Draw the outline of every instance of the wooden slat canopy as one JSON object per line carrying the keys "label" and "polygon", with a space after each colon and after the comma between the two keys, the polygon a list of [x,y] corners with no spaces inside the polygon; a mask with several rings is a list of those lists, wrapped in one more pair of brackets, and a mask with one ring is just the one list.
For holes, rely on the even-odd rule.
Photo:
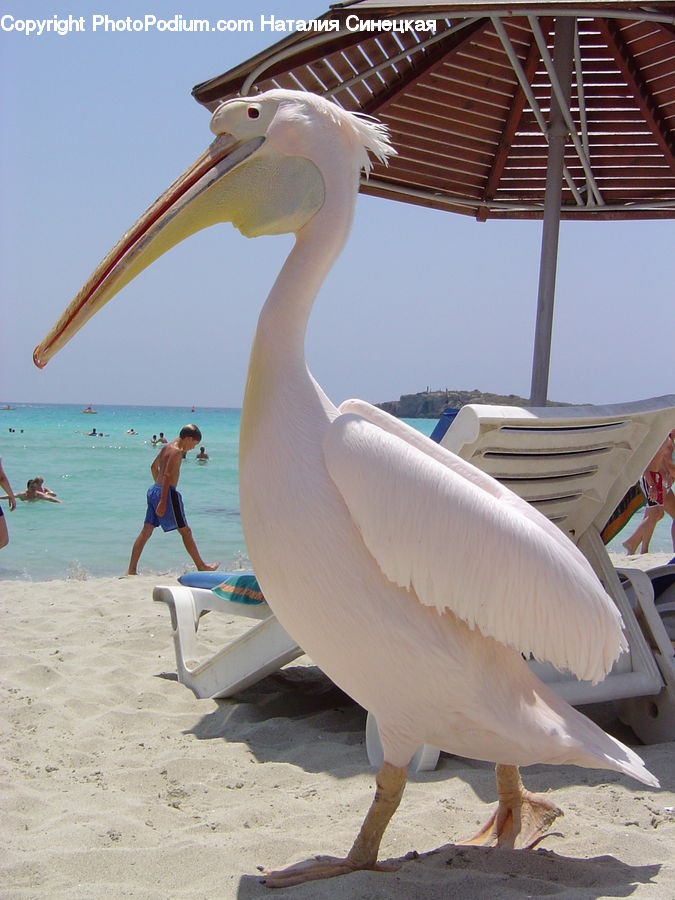
{"label": "wooden slat canopy", "polygon": [[[552,93],[564,86],[553,65],[555,22],[570,17],[574,26],[570,100],[562,106],[566,134],[561,209],[562,218],[625,219],[675,217],[675,2],[586,2],[418,2],[365,0],[336,4],[318,19],[339,22],[339,30],[296,32],[228,72],[193,88],[195,99],[212,110],[224,99],[277,87],[300,89],[328,95],[343,107],[375,115],[388,125],[398,154],[386,168],[377,164],[361,192],[485,218],[542,218],[544,209]],[[434,20],[435,31],[406,26],[398,30],[359,30],[358,22]]]}

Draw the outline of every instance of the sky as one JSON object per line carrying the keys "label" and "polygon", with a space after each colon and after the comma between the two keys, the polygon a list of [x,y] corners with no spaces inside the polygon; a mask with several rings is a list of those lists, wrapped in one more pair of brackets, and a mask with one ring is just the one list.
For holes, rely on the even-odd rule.
{"label": "sky", "polygon": [[[249,351],[258,313],[292,243],[291,236],[247,240],[225,223],[195,235],[154,264],[108,304],[42,372],[34,367],[31,353],[110,247],[160,193],[210,143],[209,114],[189,94],[194,85],[223,72],[284,36],[256,29],[253,33],[92,32],[92,13],[109,14],[112,19],[182,15],[186,18],[313,18],[329,7],[315,1],[196,0],[183,8],[160,2],[72,3],[58,4],[59,16],[85,16],[85,33],[28,35],[15,31],[0,31],[0,287],[0,402],[241,406]],[[376,403],[426,389],[472,389],[529,396],[541,232],[539,222],[491,222],[360,196],[350,241],[320,291],[308,330],[306,352],[310,369],[335,403],[354,396]],[[651,222],[563,223],[561,228],[549,398],[572,402],[614,403],[675,392],[675,364],[673,359],[675,222]],[[2,2],[0,15],[21,19],[52,19],[55,7],[49,2]]]}

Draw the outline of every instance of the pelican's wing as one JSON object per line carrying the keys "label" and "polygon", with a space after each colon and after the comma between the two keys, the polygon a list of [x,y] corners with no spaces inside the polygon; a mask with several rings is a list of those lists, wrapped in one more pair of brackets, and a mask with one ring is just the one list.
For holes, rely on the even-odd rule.
{"label": "pelican's wing", "polygon": [[596,577],[589,562],[563,532],[533,506],[503,485],[497,480],[438,444],[404,422],[368,403],[358,399],[349,399],[340,405],[339,412],[343,414],[351,413],[363,418],[387,432],[400,438],[425,454],[447,466],[484,491],[517,510],[524,516],[534,522],[556,542],[562,551],[571,554],[575,562],[585,568],[592,577]]}
{"label": "pelican's wing", "polygon": [[354,402],[343,404],[324,441],[324,457],[329,474],[337,486],[366,545],[388,580],[414,593],[421,603],[442,611],[448,609],[483,634],[594,682],[604,677],[621,650],[627,647],[621,628],[621,617],[587,562],[571,542],[542,516],[529,514],[530,507],[489,476],[425,438],[398,432],[402,423],[390,424],[388,429],[344,409],[355,409]]}

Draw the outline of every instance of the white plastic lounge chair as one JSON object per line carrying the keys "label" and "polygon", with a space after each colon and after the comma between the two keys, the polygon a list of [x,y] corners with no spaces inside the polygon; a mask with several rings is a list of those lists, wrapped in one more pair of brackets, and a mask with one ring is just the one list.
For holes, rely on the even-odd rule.
{"label": "white plastic lounge chair", "polygon": [[602,407],[548,407],[540,410],[471,405],[462,408],[440,443],[501,481],[553,520],[582,550],[622,613],[630,648],[600,685],[592,686],[538,663],[531,663],[537,674],[573,705],[639,697],[645,699],[632,705],[647,711],[646,721],[629,714],[621,703],[618,711],[645,741],[672,739],[675,734],[675,671],[672,645],[656,608],[650,578],[638,569],[614,570],[599,533],[629,488],[636,482],[675,423],[675,395],[640,402]]}
{"label": "white plastic lounge chair", "polygon": [[[255,683],[303,654],[303,651],[282,627],[265,602],[243,603],[229,598],[222,591],[181,585],[155,586],[152,599],[167,603],[170,609],[178,678],[179,682],[190,688],[198,698],[216,698],[227,697]],[[201,660],[197,634],[201,616],[210,611],[246,617],[260,621],[213,655]],[[214,584],[225,579],[227,573],[219,573]]]}
{"label": "white plastic lounge chair", "polygon": [[[623,615],[630,648],[602,684],[593,686],[541,663],[531,662],[538,675],[573,705],[620,700],[619,713],[646,742],[672,739],[675,728],[675,668],[672,645],[657,611],[649,576],[636,569],[614,570],[599,533],[630,486],[635,483],[671,428],[675,427],[675,396],[616,406],[528,409],[474,405],[463,407],[440,443],[494,476],[537,507],[564,530],[588,558]],[[267,608],[244,608],[194,588],[165,586],[155,588],[153,598],[170,604],[179,679],[201,697],[227,697],[298,657],[302,652]],[[262,622],[211,657],[196,665],[196,633],[202,613],[218,609],[261,618]],[[377,726],[371,715],[365,732],[369,759],[375,766],[382,759]],[[412,769],[434,769],[439,751],[425,746],[418,751]]]}

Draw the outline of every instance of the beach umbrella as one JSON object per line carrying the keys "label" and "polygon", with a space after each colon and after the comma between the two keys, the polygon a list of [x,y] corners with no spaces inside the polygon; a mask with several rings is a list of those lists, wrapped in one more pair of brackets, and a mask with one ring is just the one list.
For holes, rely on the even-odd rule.
{"label": "beach umbrella", "polygon": [[346,109],[375,115],[388,125],[398,154],[386,167],[378,163],[360,188],[363,193],[488,219],[543,219],[531,400],[535,406],[546,403],[560,220],[675,218],[675,2],[636,3],[623,0],[531,2],[527,0],[440,2],[362,0],[335,4],[316,20],[298,21],[267,15],[259,26],[271,31],[292,33],[235,68],[194,88],[193,96],[211,111],[224,99],[279,87],[306,90],[328,96]]}

